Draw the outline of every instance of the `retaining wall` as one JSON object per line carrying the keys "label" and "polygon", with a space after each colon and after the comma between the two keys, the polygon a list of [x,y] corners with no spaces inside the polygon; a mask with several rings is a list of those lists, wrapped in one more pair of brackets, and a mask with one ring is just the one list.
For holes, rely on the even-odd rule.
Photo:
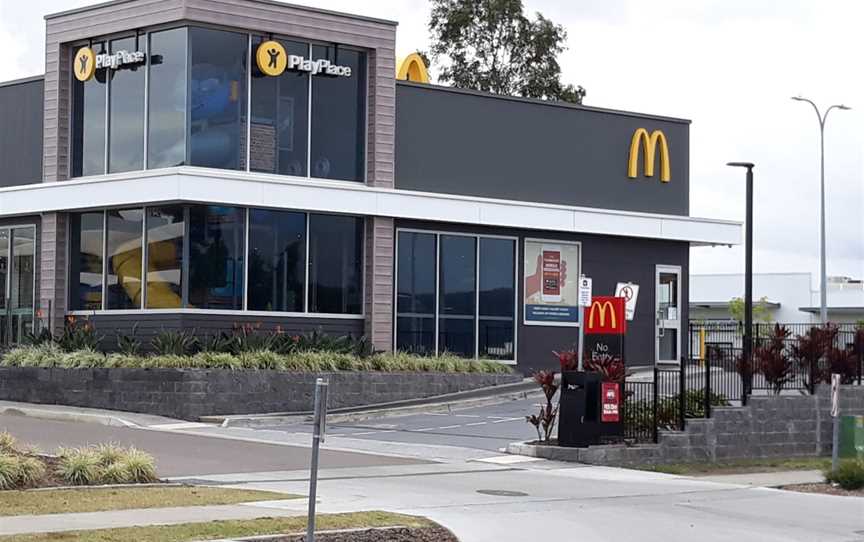
{"label": "retaining wall", "polygon": [[[832,419],[830,415],[830,387],[821,385],[814,396],[752,396],[746,407],[731,407],[713,408],[711,419],[687,419],[684,432],[660,432],[657,444],[630,446],[618,445],[592,446],[584,449],[524,444],[513,444],[507,449],[510,453],[592,464],[620,466],[697,462],[723,462],[741,459],[783,457],[801,457],[830,454],[832,442]],[[864,415],[864,386],[841,386],[841,414]]]}
{"label": "retaining wall", "polygon": [[0,369],[0,400],[85,407],[144,413],[190,420],[209,415],[250,414],[273,412],[302,412],[311,410],[314,397],[314,384],[317,377],[328,377],[330,384],[328,403],[330,409],[370,405],[435,396],[522,381],[521,374],[340,372],[328,373],[293,373],[273,371],[238,371],[215,369],[78,369],[16,367]]}

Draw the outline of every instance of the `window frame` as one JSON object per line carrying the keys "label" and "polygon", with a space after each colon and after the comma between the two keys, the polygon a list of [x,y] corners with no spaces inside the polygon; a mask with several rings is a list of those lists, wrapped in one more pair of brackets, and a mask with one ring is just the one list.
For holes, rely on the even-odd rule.
{"label": "window frame", "polygon": [[[152,33],[174,29],[196,27],[242,34],[247,37],[246,110],[245,132],[246,142],[245,168],[227,171],[259,175],[340,182],[368,184],[370,164],[369,148],[371,65],[373,50],[349,44],[339,44],[322,40],[277,34],[201,22],[175,22],[151,26],[144,30],[127,30],[69,42],[62,44],[67,50],[70,63],[77,49],[98,42],[106,42],[106,50],[112,40],[138,37],[145,44],[146,56],[144,75],[144,120],[143,167],[139,170],[133,170],[125,173],[151,171],[148,161],[148,145],[150,121],[149,96],[150,88],[150,38]],[[252,65],[254,58],[252,43],[255,37],[266,39],[283,40],[307,44],[310,58],[313,46],[330,46],[337,45],[341,48],[360,52],[366,55],[365,70],[363,130],[363,179],[347,180],[322,178],[313,176],[311,170],[312,147],[311,142],[312,129],[313,75],[309,75],[307,114],[307,164],[305,176],[252,172],[250,155],[251,147]],[[66,114],[68,127],[66,131],[68,145],[66,162],[67,180],[92,178],[100,175],[72,177],[74,118],[73,108],[69,106]],[[110,81],[106,81],[105,139],[103,175],[108,175],[110,92]],[[186,43],[186,54],[187,86],[186,131],[190,128],[189,88],[191,75],[189,36],[187,32]],[[71,98],[72,87],[77,81],[72,70],[68,70],[69,93]],[[188,133],[185,144],[187,158],[191,150]],[[201,167],[189,165],[185,167]],[[171,168],[155,168],[155,170]]]}
{"label": "window frame", "polygon": [[514,276],[513,351],[513,359],[495,359],[491,361],[509,365],[516,365],[518,361],[519,301],[520,286],[519,281],[520,244],[518,236],[478,233],[468,233],[460,231],[451,231],[435,229],[409,228],[397,227],[395,231],[394,254],[394,274],[393,289],[394,293],[393,316],[393,351],[397,351],[398,323],[398,316],[396,299],[399,270],[398,265],[399,235],[403,232],[407,233],[430,234],[435,237],[435,303],[434,312],[435,356],[439,355],[440,286],[441,236],[455,236],[475,238],[475,256],[476,260],[475,271],[474,342],[474,357],[465,359],[479,359],[480,285],[480,271],[482,264],[480,257],[480,239],[498,239],[514,241]]}
{"label": "window frame", "polygon": [[[100,309],[77,310],[67,310],[64,314],[86,316],[104,314],[122,315],[127,314],[174,314],[178,313],[240,315],[261,317],[314,318],[357,320],[365,319],[367,307],[366,298],[367,216],[341,213],[324,213],[306,210],[263,207],[252,207],[239,205],[231,206],[244,210],[244,261],[242,287],[242,301],[240,309],[213,309],[188,307],[189,267],[189,210],[192,205],[211,206],[221,206],[216,203],[169,203],[130,206],[117,206],[100,209],[82,210],[75,213],[101,213],[103,217],[103,234],[102,303]],[[308,303],[304,302],[304,311],[276,311],[248,310],[249,234],[249,219],[251,211],[257,209],[303,213],[306,221],[306,243],[304,269],[306,283],[304,287],[304,300],[308,300],[309,259],[309,217],[314,214],[346,216],[363,220],[361,247],[361,309],[359,313],[332,313],[310,312]],[[148,258],[146,237],[147,213],[150,208],[162,208],[178,204],[184,208],[185,223],[183,248],[184,255],[181,273],[185,279],[183,289],[183,306],[179,308],[146,308],[146,291],[147,287],[146,272]],[[108,309],[106,297],[107,289],[107,259],[104,255],[108,236],[107,213],[114,210],[139,209],[143,209],[144,217],[142,231],[142,302],[140,308],[130,309]],[[68,227],[65,235],[67,261],[71,254],[71,232]],[[71,306],[71,289],[66,288],[66,306]],[[66,271],[68,277],[70,269]]]}

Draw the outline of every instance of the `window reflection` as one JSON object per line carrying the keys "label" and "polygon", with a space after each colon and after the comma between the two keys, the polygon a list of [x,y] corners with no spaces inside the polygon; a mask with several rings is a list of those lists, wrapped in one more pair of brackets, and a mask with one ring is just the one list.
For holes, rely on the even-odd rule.
{"label": "window reflection", "polygon": [[103,247],[104,213],[100,212],[73,214],[70,219],[70,305],[72,310],[98,310],[102,308]]}
{"label": "window reflection", "polygon": [[246,125],[245,115],[246,101],[246,68],[248,35],[202,28],[192,27],[189,31],[190,65],[190,165],[226,169],[245,169]]}
{"label": "window reflection", "polygon": [[448,352],[471,357],[475,356],[475,344],[474,327],[476,292],[476,238],[460,236],[442,235],[440,239],[439,304],[439,352]]}
{"label": "window reflection", "polygon": [[314,45],[312,49],[312,59],[326,59],[337,65],[351,67],[351,77],[316,75],[312,82],[312,106],[311,177],[359,181],[365,180],[366,53],[334,46],[324,46]]}
{"label": "window reflection", "polygon": [[362,295],[363,219],[358,217],[314,214],[310,216],[309,248],[309,311],[323,313],[358,314],[362,313]]}
{"label": "window reflection", "polygon": [[301,312],[305,309],[303,297],[305,277],[306,241],[306,213],[254,209],[250,215],[249,249],[248,310]]}
{"label": "window reflection", "polygon": [[242,309],[242,299],[244,258],[244,239],[245,221],[243,209],[234,207],[212,206],[194,206],[190,208],[189,223],[189,283],[188,306],[199,308],[230,309]]}
{"label": "window reflection", "polygon": [[[252,81],[252,104],[250,148],[250,170],[254,171],[301,176],[306,176],[307,170],[309,76],[307,72],[287,70],[279,77],[265,76],[253,62]],[[288,55],[309,56],[309,44],[280,40]],[[263,38],[255,37],[252,44],[252,51],[256,51]]]}
{"label": "window reflection", "polygon": [[148,126],[148,156],[147,165],[149,169],[179,166],[186,163],[187,74],[187,28],[182,28],[150,33],[149,57]]}
{"label": "window reflection", "polygon": [[435,296],[436,274],[436,240],[434,234],[400,232],[398,239],[397,314],[397,335],[396,346],[397,350],[426,354],[435,354]]}
{"label": "window reflection", "polygon": [[[109,139],[108,169],[109,173],[130,171],[143,169],[144,135],[144,92],[145,88],[144,69],[136,65],[115,70],[101,70],[110,76]],[[139,38],[131,37],[112,41],[109,49],[112,54],[121,51],[133,52],[139,50]]]}
{"label": "window reflection", "polygon": [[147,308],[178,308],[183,306],[182,277],[185,229],[184,208],[178,206],[161,208],[147,208],[147,256],[146,301]]}
{"label": "window reflection", "polygon": [[143,210],[139,209],[109,210],[107,214],[107,275],[106,288],[107,300],[106,309],[138,309],[141,305]]}
{"label": "window reflection", "polygon": [[[105,174],[106,114],[106,70],[97,70],[95,76],[85,83],[72,78],[72,145],[71,176],[74,177]],[[105,43],[98,43],[91,46],[96,55],[106,52]]]}
{"label": "window reflection", "polygon": [[479,323],[478,349],[481,357],[496,359],[514,359],[515,293],[515,255],[516,245],[515,240],[490,238],[480,238],[480,246]]}

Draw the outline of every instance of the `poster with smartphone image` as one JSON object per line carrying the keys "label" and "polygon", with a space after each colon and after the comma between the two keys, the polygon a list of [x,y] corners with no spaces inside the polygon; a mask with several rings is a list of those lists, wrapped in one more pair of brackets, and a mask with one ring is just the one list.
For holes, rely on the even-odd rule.
{"label": "poster with smartphone image", "polygon": [[524,247],[524,320],[526,325],[572,326],[578,325],[578,287],[580,247],[578,243],[533,239],[526,239]]}

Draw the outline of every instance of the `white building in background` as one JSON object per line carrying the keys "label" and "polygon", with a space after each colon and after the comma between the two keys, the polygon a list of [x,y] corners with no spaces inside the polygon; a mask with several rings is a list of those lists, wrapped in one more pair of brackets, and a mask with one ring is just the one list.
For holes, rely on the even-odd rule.
{"label": "white building in background", "polygon": [[[819,322],[820,292],[813,288],[813,277],[811,273],[760,273],[754,275],[753,298],[757,301],[764,298],[772,321],[782,323],[796,323]],[[690,274],[690,289],[689,316],[691,321],[706,320],[727,320],[732,318],[729,309],[731,299],[744,296],[744,274]],[[828,277],[828,315],[830,321],[838,323],[864,321],[864,281],[843,277]]]}

